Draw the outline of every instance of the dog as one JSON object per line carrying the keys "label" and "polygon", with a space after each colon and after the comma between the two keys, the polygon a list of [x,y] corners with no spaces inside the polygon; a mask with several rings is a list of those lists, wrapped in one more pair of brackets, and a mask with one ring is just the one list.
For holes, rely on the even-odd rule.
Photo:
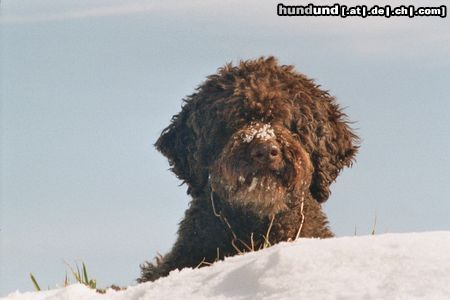
{"label": "dog", "polygon": [[242,61],[237,65],[227,64],[211,75],[185,100],[181,112],[173,117],[169,126],[165,128],[154,146],[168,158],[172,170],[188,187],[187,193],[191,196],[192,200],[179,227],[176,243],[168,254],[157,257],[155,263],[146,262],[141,267],[139,282],[152,281],[167,275],[171,270],[208,265],[226,257],[260,249],[284,241],[294,240],[300,237],[326,238],[334,236],[320,205],[329,198],[331,185],[343,168],[352,165],[359,146],[357,136],[350,127],[347,117],[331,95],[304,75],[298,72],[290,65],[280,65],[274,57],[262,57],[255,60]]}

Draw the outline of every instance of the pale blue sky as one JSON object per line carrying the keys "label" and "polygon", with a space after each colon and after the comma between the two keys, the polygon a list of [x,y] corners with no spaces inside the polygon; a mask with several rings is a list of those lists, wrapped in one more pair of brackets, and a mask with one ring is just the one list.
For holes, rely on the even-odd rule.
{"label": "pale blue sky", "polygon": [[[189,201],[185,187],[169,172],[165,158],[154,150],[152,145],[173,114],[180,110],[181,99],[224,63],[271,54],[311,77],[337,97],[349,116],[362,139],[362,146],[354,167],[344,171],[333,186],[331,199],[324,205],[332,228],[338,236],[369,233],[377,216],[377,233],[441,230],[450,230],[450,25],[448,18],[382,19],[276,17],[276,1],[164,1],[70,0],[14,1],[2,0],[0,14],[1,46],[0,69],[1,125],[0,296],[14,290],[33,290],[28,274],[33,272],[43,287],[62,284],[65,271],[63,261],[84,260],[101,287],[112,284],[129,285],[139,274],[139,264],[153,257],[157,252],[166,253],[174,241],[177,226]],[[435,1],[414,1],[415,5],[432,6]],[[355,1],[342,1],[341,5],[362,4]]]}

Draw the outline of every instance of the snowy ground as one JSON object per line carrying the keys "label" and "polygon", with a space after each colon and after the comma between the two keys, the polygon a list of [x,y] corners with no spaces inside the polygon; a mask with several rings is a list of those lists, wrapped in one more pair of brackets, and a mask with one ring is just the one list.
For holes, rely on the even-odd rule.
{"label": "snowy ground", "polygon": [[73,285],[67,288],[42,292],[12,293],[1,300],[86,299],[138,299],[142,300],[169,299],[422,299],[450,299],[450,231],[440,232],[397,234],[390,234],[356,237],[346,237],[322,240],[302,239],[294,243],[283,243],[265,250],[227,259],[212,266],[194,270],[188,269],[172,272],[169,277],[153,282],[130,287],[126,290],[118,292],[109,289],[103,296],[81,285]]}

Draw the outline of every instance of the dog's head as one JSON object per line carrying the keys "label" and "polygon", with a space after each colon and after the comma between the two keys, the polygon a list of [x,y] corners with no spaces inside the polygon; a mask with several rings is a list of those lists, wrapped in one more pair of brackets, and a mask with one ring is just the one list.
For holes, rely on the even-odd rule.
{"label": "dog's head", "polygon": [[348,125],[345,115],[330,95],[305,76],[294,71],[292,66],[278,65],[274,57],[241,62],[238,66],[227,65],[211,76],[186,100],[181,112],[173,117],[172,122],[163,132],[155,145],[168,159],[175,174],[189,185],[189,193],[197,195],[209,190],[208,185],[224,199],[234,205],[247,208],[260,215],[269,216],[296,205],[296,200],[307,191],[319,202],[327,201],[330,193],[329,187],[343,168],[350,165],[357,151],[357,138]]}

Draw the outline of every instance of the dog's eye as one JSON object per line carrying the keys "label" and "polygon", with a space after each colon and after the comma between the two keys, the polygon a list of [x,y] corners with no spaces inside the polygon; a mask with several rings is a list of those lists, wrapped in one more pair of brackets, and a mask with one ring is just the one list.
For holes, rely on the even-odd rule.
{"label": "dog's eye", "polygon": [[297,133],[298,131],[297,122],[294,120],[293,119],[290,123],[289,130],[294,133]]}
{"label": "dog's eye", "polygon": [[300,135],[300,131],[298,125],[298,123],[294,120],[293,119],[290,123],[290,127],[289,129],[291,133],[292,137],[299,141],[301,140]]}

